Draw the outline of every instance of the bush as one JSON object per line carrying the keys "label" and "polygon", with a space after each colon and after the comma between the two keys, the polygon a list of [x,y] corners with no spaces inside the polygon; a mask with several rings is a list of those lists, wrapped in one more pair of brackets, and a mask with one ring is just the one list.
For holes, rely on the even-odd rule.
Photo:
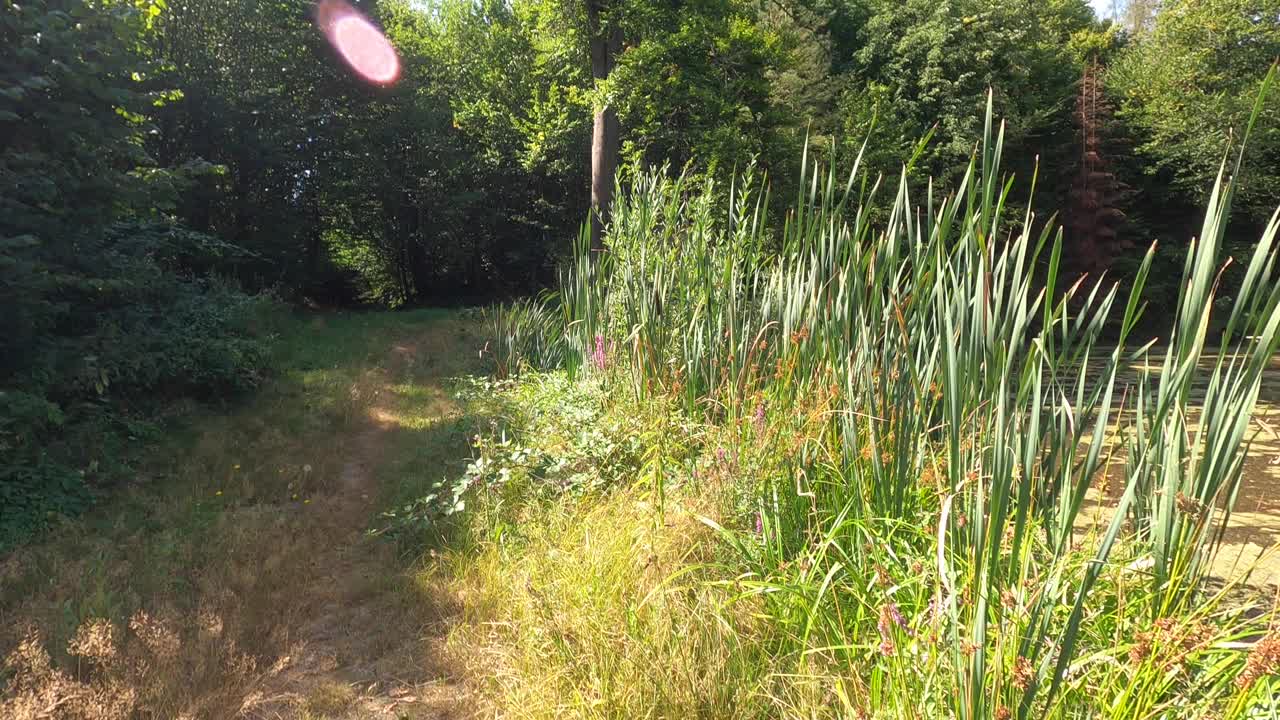
{"label": "bush", "polygon": [[117,478],[127,470],[128,440],[141,434],[139,422],[176,397],[220,398],[255,387],[262,379],[267,360],[265,339],[253,331],[254,318],[271,302],[264,296],[250,296],[216,277],[196,274],[237,250],[214,239],[165,223],[131,224],[109,227],[90,263],[45,267],[53,279],[34,289],[46,311],[38,331],[18,344],[12,336],[0,341],[5,377],[0,387],[0,449],[10,461],[0,474],[0,547],[27,536],[57,514],[76,514],[91,500],[90,486]]}
{"label": "bush", "polygon": [[179,396],[218,397],[257,385],[266,359],[263,341],[251,332],[252,317],[265,302],[217,279],[249,256],[245,250],[167,220],[177,190],[194,175],[210,171],[209,163],[193,162],[174,168],[160,168],[144,153],[147,113],[171,99],[174,93],[152,89],[162,70],[143,43],[164,4],[103,2],[87,0],[37,0],[7,5],[0,23],[0,312],[0,480],[0,547],[26,536],[58,514],[77,512],[91,500],[90,486],[127,471],[128,443],[146,433],[145,418],[166,401]]}

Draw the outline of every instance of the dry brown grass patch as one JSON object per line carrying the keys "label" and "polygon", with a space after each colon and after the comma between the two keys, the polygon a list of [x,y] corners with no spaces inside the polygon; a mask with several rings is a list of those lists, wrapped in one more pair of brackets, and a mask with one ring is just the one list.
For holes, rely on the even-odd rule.
{"label": "dry brown grass patch", "polygon": [[313,688],[303,702],[303,708],[306,713],[319,718],[328,718],[336,716],[340,716],[355,704],[357,697],[357,693],[350,685],[336,682],[324,682]]}
{"label": "dry brown grass patch", "polygon": [[[0,657],[8,658],[0,676],[0,718],[6,720],[69,719],[296,717],[311,700],[315,711],[336,714],[339,684],[355,695],[375,686],[378,693],[420,682],[426,647],[418,633],[433,622],[413,600],[415,593],[389,545],[364,536],[378,493],[371,466],[382,461],[381,446],[361,447],[372,410],[388,399],[391,380],[449,349],[398,350],[383,345],[372,363],[302,372],[264,389],[251,406],[224,416],[202,418],[198,435],[157,454],[145,472],[154,481],[118,490],[111,502],[35,544],[0,558]],[[354,687],[334,671],[339,662],[357,678],[377,677]],[[347,482],[353,459],[361,461],[361,487]],[[366,696],[353,706],[361,718],[386,715],[365,713]],[[417,333],[421,329],[396,325],[394,333]]]}

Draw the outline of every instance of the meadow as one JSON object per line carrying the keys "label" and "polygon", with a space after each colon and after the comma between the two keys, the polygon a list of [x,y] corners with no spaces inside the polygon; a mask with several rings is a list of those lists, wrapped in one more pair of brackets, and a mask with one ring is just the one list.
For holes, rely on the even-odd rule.
{"label": "meadow", "polygon": [[402,720],[452,718],[1177,718],[1280,718],[1280,659],[1280,252],[1280,95],[1270,93],[1280,55],[1280,0],[697,0],[276,0],[25,0],[0,14],[0,720]]}
{"label": "meadow", "polygon": [[[750,169],[725,188],[657,172],[637,175],[616,201],[605,253],[592,253],[584,239],[556,294],[495,309],[486,316],[500,389],[516,409],[500,432],[478,441],[478,456],[459,492],[474,494],[469,547],[452,573],[470,581],[473,611],[490,633],[492,689],[514,717],[1273,717],[1280,639],[1273,594],[1248,583],[1248,572],[1215,577],[1214,566],[1259,426],[1250,422],[1279,341],[1280,307],[1273,219],[1245,266],[1242,288],[1227,302],[1216,296],[1235,168],[1225,163],[1186,259],[1177,309],[1146,307],[1141,297],[1154,248],[1128,286],[1062,272],[1062,239],[1053,223],[1005,207],[1014,179],[1001,172],[1001,128],[988,113],[984,142],[954,194],[919,188],[806,163],[806,186],[782,221],[767,216],[764,185]],[[1173,320],[1166,338],[1134,338],[1145,312]]]}
{"label": "meadow", "polygon": [[137,462],[138,479],[78,519],[59,521],[45,538],[11,551],[0,565],[6,665],[0,711],[23,718],[235,717],[320,719],[464,717],[845,718],[1276,718],[1280,640],[1275,591],[1271,505],[1280,297],[1274,219],[1245,265],[1240,291],[1227,303],[1216,295],[1234,175],[1226,165],[1187,261],[1169,336],[1143,337],[1143,284],[1152,252],[1131,285],[1065,275],[1057,226],[1006,206],[1015,179],[1000,172],[1000,129],[988,113],[986,141],[954,194],[890,183],[805,159],[807,184],[780,223],[769,216],[766,182],[749,168],[728,187],[658,171],[635,174],[619,195],[605,253],[581,237],[554,293],[481,310],[345,313],[264,312],[255,334],[272,338],[271,371],[256,396],[222,408],[172,407],[169,433]]}
{"label": "meadow", "polygon": [[163,432],[130,458],[134,478],[76,518],[54,518],[43,537],[0,553],[0,717],[10,720],[122,720],[134,718],[395,718],[436,718],[459,703],[461,675],[453,670],[443,648],[455,604],[443,588],[418,582],[417,549],[381,539],[380,511],[424,494],[441,471],[461,474],[476,420],[455,404],[445,379],[475,371],[479,343],[470,323],[453,311],[426,310],[398,313],[312,313],[275,306],[257,319],[256,335],[271,340],[270,372],[257,394],[214,407],[183,403],[169,405]]}

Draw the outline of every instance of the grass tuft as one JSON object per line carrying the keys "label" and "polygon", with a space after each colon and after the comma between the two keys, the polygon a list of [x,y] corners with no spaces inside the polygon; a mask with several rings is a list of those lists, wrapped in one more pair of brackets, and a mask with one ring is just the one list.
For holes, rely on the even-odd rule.
{"label": "grass tuft", "polygon": [[355,690],[348,684],[333,682],[325,682],[311,689],[303,702],[303,711],[307,717],[323,720],[330,718],[340,717],[355,704],[357,697]]}

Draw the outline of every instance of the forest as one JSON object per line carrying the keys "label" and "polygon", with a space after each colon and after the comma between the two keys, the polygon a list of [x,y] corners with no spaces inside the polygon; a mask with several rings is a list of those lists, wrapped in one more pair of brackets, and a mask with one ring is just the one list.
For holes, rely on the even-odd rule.
{"label": "forest", "polygon": [[[468,597],[450,639],[489,682],[474,689],[497,717],[1274,717],[1280,646],[1275,609],[1215,565],[1240,491],[1273,477],[1249,453],[1275,397],[1280,296],[1275,245],[1280,184],[1280,0],[421,0],[2,0],[0,48],[0,553],[0,606],[48,631],[35,579],[70,551],[45,544],[128,537],[190,570],[211,528],[237,523],[208,508],[235,484],[245,505],[270,508],[268,481],[233,480],[246,462],[233,446],[282,452],[272,433],[313,440],[347,456],[279,464],[281,502],[296,510],[331,491],[334,506],[372,514],[338,526],[415,558],[446,558],[410,573]],[[127,626],[147,648],[146,593],[113,575],[103,549],[98,605],[63,602],[52,663],[14,627],[0,634],[0,714],[27,717],[377,717],[359,691],[328,710],[313,687],[297,715],[235,714],[261,672],[208,692],[80,655],[92,621]],[[335,37],[335,18],[358,18],[394,48],[395,69],[371,79]],[[412,477],[351,501],[350,457]],[[200,491],[177,536],[137,513]],[[370,428],[432,428],[448,433],[369,445]],[[578,547],[572,538],[613,528],[635,544]],[[199,468],[167,464],[200,461],[213,435],[226,455]],[[288,653],[266,645],[247,652],[259,668]]]}
{"label": "forest", "polygon": [[[1158,15],[1133,2],[1121,22],[1100,21],[1084,0],[911,2],[632,2],[597,8],[566,2],[376,2],[361,6],[384,27],[402,58],[402,74],[392,86],[370,85],[346,69],[320,33],[312,2],[5,2],[3,54],[3,291],[3,446],[12,457],[2,488],[50,484],[74,494],[78,470],[48,449],[89,416],[108,425],[131,424],[132,408],[157,395],[216,394],[253,385],[262,367],[261,348],[242,331],[242,318],[263,295],[322,306],[464,304],[531,293],[550,285],[590,209],[592,109],[605,106],[616,116],[618,180],[650,168],[722,180],[750,164],[768,177],[775,201],[795,196],[804,150],[850,164],[864,142],[869,176],[931,178],[940,187],[954,186],[978,140],[988,89],[1005,128],[1005,165],[1024,180],[1038,172],[1037,196],[1014,197],[1067,227],[1066,264],[1078,271],[1131,273],[1149,243],[1162,240],[1150,292],[1174,297],[1179,258],[1233,131],[1239,133],[1280,43],[1277,8],[1256,0],[1167,2]],[[1270,214],[1277,169],[1279,100],[1272,97],[1248,153],[1231,237],[1247,245]],[[606,77],[594,78],[588,47],[591,33],[622,39]]]}

